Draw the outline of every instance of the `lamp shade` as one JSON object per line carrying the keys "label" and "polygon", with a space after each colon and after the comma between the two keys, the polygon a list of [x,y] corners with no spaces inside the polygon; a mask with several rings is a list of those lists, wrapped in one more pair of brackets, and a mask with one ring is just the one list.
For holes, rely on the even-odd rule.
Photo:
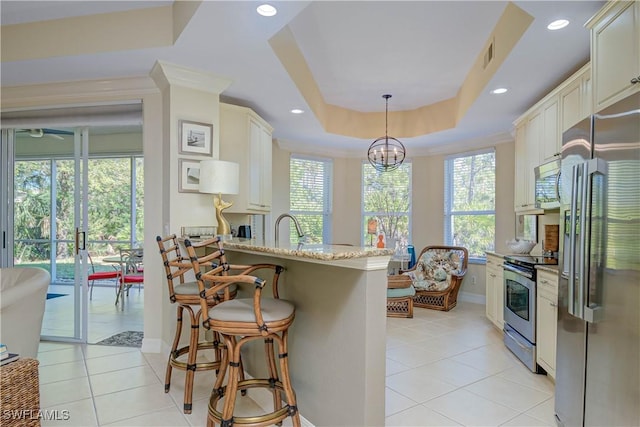
{"label": "lamp shade", "polygon": [[239,164],[237,163],[219,160],[205,160],[200,162],[199,193],[223,194],[234,195],[239,193]]}

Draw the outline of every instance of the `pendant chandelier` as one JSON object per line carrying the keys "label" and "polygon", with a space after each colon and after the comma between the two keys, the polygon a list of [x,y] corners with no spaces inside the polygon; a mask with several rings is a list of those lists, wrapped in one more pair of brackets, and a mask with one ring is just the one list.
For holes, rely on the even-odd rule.
{"label": "pendant chandelier", "polygon": [[395,170],[402,164],[405,158],[406,152],[404,145],[398,139],[388,136],[388,100],[393,96],[389,94],[381,96],[386,100],[385,117],[385,136],[377,139],[371,144],[368,150],[368,159],[371,165],[377,170],[383,172]]}

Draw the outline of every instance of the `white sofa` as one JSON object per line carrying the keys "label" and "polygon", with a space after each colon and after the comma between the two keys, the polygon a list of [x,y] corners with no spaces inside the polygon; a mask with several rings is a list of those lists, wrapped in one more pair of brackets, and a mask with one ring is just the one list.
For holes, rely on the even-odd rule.
{"label": "white sofa", "polygon": [[6,268],[0,269],[0,342],[7,345],[9,352],[18,354],[22,357],[36,358],[39,344],[47,291],[50,281],[50,275],[45,269],[34,268]]}

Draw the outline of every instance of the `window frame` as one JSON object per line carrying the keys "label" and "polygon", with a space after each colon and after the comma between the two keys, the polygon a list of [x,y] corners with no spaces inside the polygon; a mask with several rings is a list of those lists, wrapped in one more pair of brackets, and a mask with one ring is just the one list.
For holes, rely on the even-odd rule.
{"label": "window frame", "polygon": [[[444,172],[444,232],[444,239],[445,245],[453,245],[453,237],[452,233],[453,219],[456,216],[470,216],[493,215],[494,219],[493,248],[486,250],[491,250],[495,248],[495,220],[496,212],[495,208],[496,184],[495,170],[496,154],[495,147],[490,148],[454,154],[445,157]],[[494,205],[492,210],[471,210],[459,211],[453,210],[453,179],[454,171],[453,164],[456,159],[486,154],[492,153],[494,157]],[[469,263],[476,264],[486,264],[486,253],[482,256],[473,255],[469,254]]]}
{"label": "window frame", "polygon": [[[326,244],[331,241],[332,231],[333,191],[333,159],[325,157],[315,156],[296,153],[291,153],[289,161],[289,213],[299,218],[305,215],[320,215],[322,218],[322,244]],[[294,160],[314,162],[319,162],[324,164],[323,187],[323,211],[297,210],[292,209],[291,202],[292,187],[291,174],[291,162]],[[291,223],[290,227],[292,234],[294,229]]]}
{"label": "window frame", "polygon": [[[412,230],[412,219],[413,197],[413,164],[411,160],[407,159],[403,163],[410,167],[408,190],[408,210],[402,213],[407,216],[407,244],[411,244]],[[362,231],[366,227],[365,222],[368,217],[376,216],[386,214],[382,211],[375,212],[373,211],[365,211],[365,192],[364,171],[364,167],[374,167],[366,160],[362,160],[360,169],[361,175],[361,181],[360,185],[361,193],[361,217],[360,226]],[[375,245],[378,237],[372,238],[370,242],[366,242],[364,233],[361,231],[360,236],[361,245],[364,246],[371,245],[371,241],[375,247]]]}

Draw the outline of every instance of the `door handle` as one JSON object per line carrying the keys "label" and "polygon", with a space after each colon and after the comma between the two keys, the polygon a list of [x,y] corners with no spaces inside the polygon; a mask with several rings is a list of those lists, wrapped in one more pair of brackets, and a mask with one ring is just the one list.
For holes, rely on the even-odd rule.
{"label": "door handle", "polygon": [[[80,250],[86,250],[86,232],[82,231],[81,232],[79,228],[76,228],[75,237],[75,255],[78,255]],[[82,235],[82,248],[80,248],[80,235]]]}

